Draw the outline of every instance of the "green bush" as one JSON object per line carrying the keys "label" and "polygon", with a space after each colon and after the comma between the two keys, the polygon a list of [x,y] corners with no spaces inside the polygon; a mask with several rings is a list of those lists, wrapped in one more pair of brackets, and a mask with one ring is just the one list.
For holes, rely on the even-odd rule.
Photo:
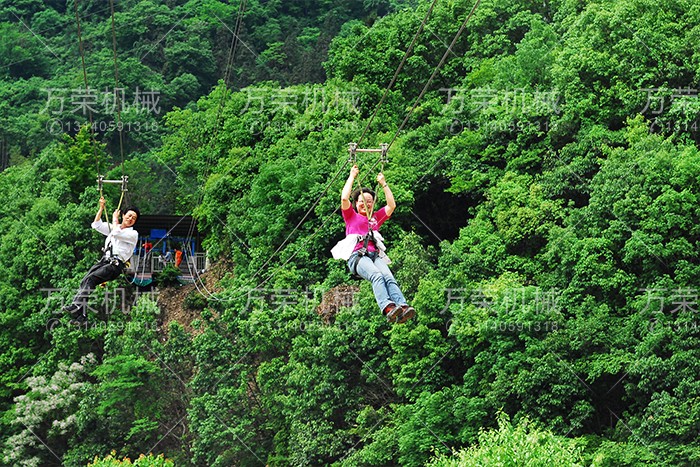
{"label": "green bush", "polygon": [[126,465],[144,467],[174,467],[174,463],[170,460],[165,458],[163,454],[161,454],[155,457],[151,454],[147,456],[142,454],[133,462],[127,457],[125,457],[121,460],[115,458],[115,452],[113,452],[102,460],[95,458],[94,462],[88,464],[88,467],[103,467],[122,466]]}
{"label": "green bush", "polygon": [[182,274],[179,268],[172,265],[168,265],[156,275],[154,275],[158,286],[164,287],[171,286],[179,286],[180,284],[177,278]]}
{"label": "green bush", "polygon": [[186,296],[184,300],[184,304],[188,309],[195,310],[203,310],[207,304],[207,300],[199,291],[195,289],[190,292]]}
{"label": "green bush", "polygon": [[576,447],[574,440],[555,435],[548,431],[535,428],[530,426],[530,422],[526,419],[513,426],[507,416],[501,412],[498,419],[498,430],[481,431],[478,444],[458,452],[452,457],[441,456],[433,460],[429,467],[475,467],[479,466],[504,467],[525,467],[546,466],[571,467],[583,465],[581,455],[580,448]]}

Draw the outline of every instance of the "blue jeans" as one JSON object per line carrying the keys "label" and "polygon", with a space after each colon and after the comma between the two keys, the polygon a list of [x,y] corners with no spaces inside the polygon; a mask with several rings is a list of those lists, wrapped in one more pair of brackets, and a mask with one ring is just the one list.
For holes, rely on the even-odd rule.
{"label": "blue jeans", "polygon": [[[396,280],[385,262],[379,257],[375,257],[374,253],[369,253],[364,256],[358,257],[357,253],[353,253],[348,261],[348,267],[352,273],[357,272],[358,275],[371,282],[376,301],[379,307],[382,311],[391,303],[398,305],[406,304],[406,300],[400,289]],[[357,263],[357,267],[355,269],[355,263]]]}

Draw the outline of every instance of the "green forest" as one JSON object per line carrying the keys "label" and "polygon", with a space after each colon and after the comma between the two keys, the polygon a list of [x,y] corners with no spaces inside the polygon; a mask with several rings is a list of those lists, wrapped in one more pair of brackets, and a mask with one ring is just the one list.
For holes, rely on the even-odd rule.
{"label": "green forest", "polygon": [[[0,251],[0,466],[575,466],[700,465],[700,127],[700,3],[689,0],[349,0],[292,1],[269,0],[0,0]],[[165,270],[149,289],[123,277],[94,292],[93,301],[117,297],[129,306],[93,313],[78,327],[61,309],[100,254],[104,237],[90,228],[100,197],[97,177],[129,179],[125,202],[139,207],[142,215],[190,216],[196,220],[208,266],[186,285]],[[382,171],[398,205],[382,229],[393,272],[417,315],[403,324],[389,323],[377,307],[370,282],[354,279],[345,262],[333,259],[329,250],[345,235],[339,195],[354,163],[362,183],[373,188]],[[103,192],[110,213],[121,201],[119,185],[106,185]],[[350,142],[362,149],[388,148],[387,154],[348,151]]]}

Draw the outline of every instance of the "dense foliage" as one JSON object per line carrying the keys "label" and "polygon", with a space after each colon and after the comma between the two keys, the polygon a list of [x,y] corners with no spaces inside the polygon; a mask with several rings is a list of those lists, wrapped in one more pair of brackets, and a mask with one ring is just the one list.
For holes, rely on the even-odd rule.
{"label": "dense foliage", "polygon": [[114,458],[112,454],[111,454],[103,459],[95,459],[95,461],[88,464],[88,467],[115,467],[129,465],[141,467],[174,467],[173,463],[167,459],[164,458],[162,454],[156,457],[152,455],[146,456],[142,454],[133,462],[128,458],[125,458],[121,460]]}
{"label": "dense foliage", "polygon": [[[0,1],[0,149],[9,163],[0,176],[0,427],[1,462],[8,465],[109,465],[144,454],[142,465],[248,466],[267,465],[483,465],[505,456],[504,465],[521,465],[512,450],[546,465],[692,465],[700,462],[700,331],[698,321],[700,157],[698,132],[700,72],[700,5],[686,0],[482,1],[470,17],[471,1],[437,2],[393,86],[377,107],[432,2],[291,2],[250,0],[244,8],[219,1],[116,1],[114,18],[119,77],[115,82],[110,10],[105,2]],[[145,213],[194,214],[217,275],[215,285],[199,283],[178,313],[120,281],[108,284],[102,296],[124,295],[133,308],[91,314],[88,326],[74,327],[58,312],[98,253],[101,238],[87,229],[97,205],[96,175],[129,175],[129,198]],[[338,195],[349,170],[347,143],[361,139],[363,148],[393,141],[384,171],[399,208],[383,228],[398,281],[418,313],[414,321],[391,327],[379,314],[368,282],[353,283],[345,265],[330,258],[329,249],[344,236]],[[325,292],[351,283],[360,289],[328,322],[316,313]],[[95,113],[83,113],[75,90],[85,91],[75,9],[80,22],[89,87],[98,91]],[[360,153],[357,160],[364,183],[371,185],[381,165],[374,154]],[[89,122],[128,122],[122,140],[115,128],[88,130]],[[114,88],[124,88],[129,107],[115,111]],[[445,49],[466,19],[466,27],[438,69]],[[110,186],[104,191],[112,206],[120,195]],[[243,22],[236,42],[231,34],[239,17]]]}
{"label": "dense foliage", "polygon": [[458,453],[454,458],[443,456],[430,463],[430,467],[477,467],[482,466],[505,467],[519,467],[554,466],[579,467],[583,465],[580,453],[580,449],[575,446],[575,442],[566,438],[558,437],[548,432],[530,428],[526,420],[515,427],[501,414],[498,421],[499,426],[497,430],[483,431],[479,436],[479,444],[471,447]]}

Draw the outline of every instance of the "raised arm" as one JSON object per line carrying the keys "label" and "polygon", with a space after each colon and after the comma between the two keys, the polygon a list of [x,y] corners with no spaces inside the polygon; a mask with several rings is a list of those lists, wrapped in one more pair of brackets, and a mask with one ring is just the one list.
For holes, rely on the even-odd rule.
{"label": "raised arm", "polygon": [[103,212],[105,208],[105,201],[104,197],[101,197],[99,201],[99,208],[94,219],[93,223],[99,222],[101,218]]}
{"label": "raised arm", "polygon": [[351,169],[349,176],[342,190],[341,195],[341,209],[345,210],[349,209],[352,205],[350,199],[351,194],[354,181],[359,172],[359,168],[355,164]]}
{"label": "raised arm", "polygon": [[391,216],[396,207],[396,203],[393,194],[386,181],[382,172],[377,175],[377,180],[381,187],[382,187],[387,204],[386,207],[386,212],[387,216]]}
{"label": "raised arm", "polygon": [[112,218],[112,222],[113,226],[112,227],[116,229],[121,227],[120,226],[120,216],[121,212],[119,208],[117,208],[113,213]]}

